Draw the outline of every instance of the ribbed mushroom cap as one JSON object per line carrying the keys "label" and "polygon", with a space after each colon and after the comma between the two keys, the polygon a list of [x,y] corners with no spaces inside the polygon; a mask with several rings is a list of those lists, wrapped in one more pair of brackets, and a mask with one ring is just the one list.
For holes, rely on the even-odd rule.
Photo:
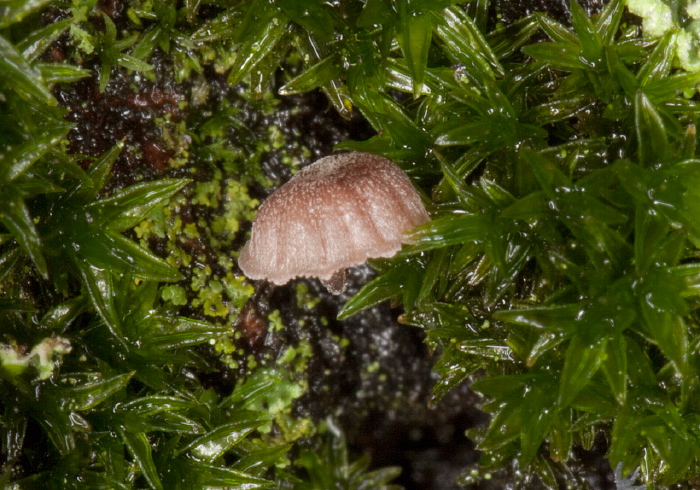
{"label": "ribbed mushroom cap", "polygon": [[250,240],[242,250],[238,262],[245,275],[252,279],[265,279],[281,286],[296,277],[317,277],[328,282],[335,273],[348,267],[363,263],[369,258],[392,257],[407,241],[403,232],[429,220],[427,212],[407,175],[390,160],[372,154],[356,152],[325,157],[299,171],[292,179],[267,198],[260,208],[253,226]]}

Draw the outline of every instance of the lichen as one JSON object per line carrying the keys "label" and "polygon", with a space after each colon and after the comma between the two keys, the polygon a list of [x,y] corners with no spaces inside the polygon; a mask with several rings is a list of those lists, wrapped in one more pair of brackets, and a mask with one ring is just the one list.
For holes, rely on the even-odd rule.
{"label": "lichen", "polygon": [[63,355],[70,353],[73,349],[69,340],[61,337],[49,337],[42,340],[31,348],[27,354],[18,345],[0,344],[0,369],[4,371],[10,378],[18,377],[30,366],[36,370],[36,375],[35,379],[38,381],[49,379],[60,362]]}
{"label": "lichen", "polygon": [[671,31],[676,31],[673,35],[673,43],[676,49],[677,62],[679,66],[688,71],[693,72],[700,70],[700,2],[684,0],[628,0],[627,4],[630,11],[642,18],[644,35],[650,38],[658,38]]}

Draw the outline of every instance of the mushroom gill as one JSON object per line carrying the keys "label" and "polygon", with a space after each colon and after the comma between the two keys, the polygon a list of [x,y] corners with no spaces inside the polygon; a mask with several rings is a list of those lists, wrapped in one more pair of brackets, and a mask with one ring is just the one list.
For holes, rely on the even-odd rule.
{"label": "mushroom gill", "polygon": [[267,198],[260,208],[253,226],[250,240],[242,249],[238,264],[249,279],[264,279],[281,286],[296,277],[318,277],[336,295],[344,290],[345,269],[365,262],[368,258],[391,257],[407,242],[404,232],[429,220],[425,207],[407,175],[396,164],[385,158],[367,153],[354,152],[325,157],[299,171],[292,179]]}

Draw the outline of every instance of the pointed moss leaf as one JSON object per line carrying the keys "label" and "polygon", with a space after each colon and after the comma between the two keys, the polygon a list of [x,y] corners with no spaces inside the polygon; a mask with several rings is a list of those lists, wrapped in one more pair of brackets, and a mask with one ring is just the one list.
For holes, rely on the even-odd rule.
{"label": "pointed moss leaf", "polygon": [[94,199],[100,189],[101,190],[107,181],[111,169],[124,146],[124,142],[120,141],[109,150],[100,156],[90,167],[87,174],[92,178],[94,191],[91,196],[91,200]]}
{"label": "pointed moss leaf", "polygon": [[359,292],[352,297],[343,307],[338,314],[338,319],[345,319],[359,312],[375,306],[384,301],[401,296],[405,285],[409,283],[411,278],[415,276],[415,270],[413,265],[409,263],[404,263],[377,277],[362,287]]}
{"label": "pointed moss leaf", "polygon": [[154,49],[158,46],[160,39],[166,34],[160,26],[155,26],[155,27],[145,32],[138,43],[132,51],[132,56],[136,59],[142,61],[149,59]]}
{"label": "pointed moss leaf", "polygon": [[42,28],[29,32],[21,41],[16,44],[16,48],[22,52],[22,56],[29,62],[35,61],[53,42],[57,40],[66,29],[74,22],[74,18],[67,18],[57,22],[53,22]]}
{"label": "pointed moss leaf", "polygon": [[52,86],[59,83],[71,83],[91,76],[92,72],[89,70],[65,63],[36,63],[35,66],[39,71],[46,83]]}
{"label": "pointed moss leaf", "polygon": [[652,53],[641,66],[636,75],[640,85],[644,87],[651,82],[665,79],[670,73],[675,55],[674,30],[669,30],[658,41]]}
{"label": "pointed moss leaf", "polygon": [[153,70],[153,66],[145,62],[144,62],[133,56],[125,54],[121,54],[117,59],[119,65],[130,70],[143,72],[147,72]]}
{"label": "pointed moss leaf", "polygon": [[75,450],[76,442],[74,432],[69,414],[60,408],[59,400],[54,397],[47,394],[42,394],[38,401],[33,401],[31,409],[32,416],[42,427],[57,450],[63,457]]}
{"label": "pointed moss leaf", "polygon": [[537,12],[535,16],[542,30],[553,42],[574,45],[579,45],[579,41],[575,33],[570,29],[543,13]]}
{"label": "pointed moss leaf", "polygon": [[549,442],[551,455],[551,459],[556,462],[564,462],[569,460],[573,446],[572,421],[572,410],[567,409],[559,411],[555,416],[550,431]]}
{"label": "pointed moss leaf", "polygon": [[412,251],[423,251],[453,245],[475,242],[482,242],[488,234],[488,222],[482,214],[453,214],[447,215],[415,228],[409,236],[412,242]]}
{"label": "pointed moss leaf", "polygon": [[379,133],[386,133],[390,135],[395,145],[423,153],[427,150],[431,143],[428,133],[421,128],[407,115],[402,106],[382,92],[380,87],[384,85],[383,81],[379,79],[379,73],[375,73],[370,66],[362,65],[349,70],[348,86],[352,102],[370,122]]}
{"label": "pointed moss leaf", "polygon": [[402,468],[398,466],[394,466],[392,467],[386,467],[382,468],[362,474],[358,483],[358,488],[363,488],[368,489],[373,488],[380,489],[386,489],[397,488],[399,487],[386,484],[400,476],[402,472]]}
{"label": "pointed moss leaf", "polygon": [[382,80],[380,80],[378,71],[374,66],[361,65],[352,67],[348,71],[347,84],[353,104],[360,109],[373,127],[378,131],[382,129],[375,115],[381,113],[385,113],[393,109],[385,101],[381,89],[383,85]]}
{"label": "pointed moss leaf", "polygon": [[281,379],[268,373],[266,375],[256,374],[258,375],[254,375],[244,383],[236,388],[232,394],[220,403],[220,408],[230,408],[236,406],[254,406],[258,401],[263,399],[275,391],[276,386],[281,382]]}
{"label": "pointed moss leaf", "polygon": [[582,53],[588,64],[594,65],[602,59],[603,54],[602,47],[603,49],[602,40],[600,34],[587,15],[585,11],[576,0],[571,0],[570,6],[571,16],[571,21],[580,42]]}
{"label": "pointed moss leaf", "polygon": [[559,190],[565,192],[570,192],[574,187],[570,179],[557,167],[553,161],[541,153],[525,149],[520,152],[520,155],[532,168],[540,186],[550,199],[555,200],[559,197]]}
{"label": "pointed moss leaf", "polygon": [[479,449],[486,452],[493,452],[501,449],[507,444],[519,437],[522,424],[522,415],[521,406],[511,403],[505,405],[496,413],[495,413],[483,438],[478,444]]}
{"label": "pointed moss leaf", "polygon": [[480,86],[485,86],[492,82],[496,74],[503,75],[505,71],[483,36],[474,23],[460,8],[450,7],[438,13],[433,11],[435,34],[443,41],[445,53],[456,62],[463,65],[469,77]]}
{"label": "pointed moss leaf", "polygon": [[439,377],[432,390],[429,402],[430,407],[434,407],[449,393],[464,382],[471,375],[480,368],[480,364],[476,362],[470,362],[470,357],[466,355],[453,345],[448,345],[434,365],[433,370]]}
{"label": "pointed moss leaf", "polygon": [[149,432],[155,431],[166,432],[170,432],[180,434],[196,435],[204,433],[206,431],[203,425],[196,421],[178,412],[167,411],[163,411],[149,417],[143,422],[145,430]]}
{"label": "pointed moss leaf", "polygon": [[435,140],[435,144],[442,146],[469,145],[494,138],[500,138],[502,133],[498,128],[494,121],[487,119],[481,119],[461,124],[457,127],[451,128],[446,131],[437,134]]}
{"label": "pointed moss leaf", "polygon": [[109,83],[112,70],[114,68],[112,63],[116,61],[109,58],[105,56],[103,56],[98,72],[99,85],[98,87],[100,93],[104,93],[106,88]]}
{"label": "pointed moss leaf", "polygon": [[132,433],[126,427],[117,427],[117,431],[132,457],[133,457],[150,488],[154,490],[163,490],[163,486],[158,474],[158,472],[153,460],[152,448],[146,436],[143,432]]}
{"label": "pointed moss leaf", "polygon": [[558,409],[556,405],[556,385],[549,379],[538,377],[536,381],[529,384],[522,401],[521,449],[520,460],[523,466],[530,464],[536,455],[542,442],[546,439],[558,413]]}
{"label": "pointed moss leaf", "polygon": [[639,161],[642,166],[647,168],[656,164],[663,162],[668,151],[668,138],[665,126],[663,121],[656,109],[646,95],[642,90],[638,90],[635,99],[634,109],[635,111],[635,124],[637,140]]}
{"label": "pointed moss leaf", "polygon": [[142,341],[144,345],[168,350],[188,347],[205,343],[227,332],[230,328],[226,325],[217,325],[184,317],[180,317],[173,319],[167,317],[159,318],[156,317],[157,326],[155,330],[150,332]]}
{"label": "pointed moss leaf", "polygon": [[380,128],[391,136],[392,140],[400,147],[415,154],[424,154],[431,145],[431,139],[428,133],[414,123],[400,108],[400,106],[386,97],[383,101],[384,110],[376,115],[376,119]]}
{"label": "pointed moss leaf", "polygon": [[611,388],[613,394],[620,405],[624,405],[626,401],[627,389],[627,341],[624,335],[617,333],[609,339],[606,348],[606,353],[601,366]]}
{"label": "pointed moss leaf", "polygon": [[613,42],[617,34],[622,16],[624,12],[624,8],[625,4],[624,0],[612,0],[604,6],[594,23],[596,31],[600,38],[603,45],[608,45]]}
{"label": "pointed moss leaf", "polygon": [[[417,301],[427,303],[433,299],[433,294],[437,294],[441,298],[444,293],[444,287],[442,287],[445,281],[443,279],[444,272],[448,267],[451,257],[447,249],[438,249],[431,257],[426,268],[423,280]],[[443,292],[435,291],[437,289]]]}
{"label": "pointed moss leaf", "polygon": [[651,397],[644,401],[648,403],[647,407],[658,416],[668,428],[684,439],[688,439],[688,435],[685,423],[677,406],[663,395],[655,397]]}
{"label": "pointed moss leaf", "polygon": [[165,411],[185,411],[201,409],[201,405],[195,401],[183,399],[175,396],[152,395],[136,398],[119,405],[120,410],[136,414],[142,416],[148,416]]}
{"label": "pointed moss leaf", "polygon": [[623,89],[627,97],[631,99],[634,97],[639,85],[638,81],[634,74],[620,59],[614,46],[607,46],[605,50],[608,69]]}
{"label": "pointed moss leaf", "polygon": [[[428,59],[428,55],[432,39],[432,25],[430,13],[408,13],[404,7],[399,9],[400,20],[397,25],[397,38],[403,54],[412,75],[414,98],[418,98],[422,91]],[[405,6],[405,2],[400,2],[399,5]]]}
{"label": "pointed moss leaf", "polygon": [[24,17],[37,11],[50,2],[50,0],[11,0],[3,2],[0,8],[0,28],[4,28],[14,23],[21,21]]}
{"label": "pointed moss leaf", "polygon": [[28,421],[27,417],[23,414],[19,413],[6,413],[4,416],[3,441],[3,445],[6,456],[8,460],[16,460],[21,457],[24,448],[24,444],[27,431]]}
{"label": "pointed moss leaf", "polygon": [[20,256],[21,252],[19,248],[13,248],[8,250],[0,255],[0,283],[2,283],[10,272],[11,272],[17,262],[17,260]]}
{"label": "pointed moss leaf", "polygon": [[98,379],[71,387],[60,388],[59,394],[63,403],[69,410],[80,411],[89,410],[103,402],[111,396],[124,388],[133,376],[133,372],[119,375],[106,379],[102,379],[98,375]]}
{"label": "pointed moss leaf", "polygon": [[700,264],[682,264],[669,268],[669,271],[676,277],[682,281],[683,287],[683,296],[700,296]]}
{"label": "pointed moss leaf", "polygon": [[231,469],[247,473],[254,474],[258,476],[263,473],[269,468],[283,460],[292,447],[291,445],[277,445],[254,450],[240,457],[231,467]]}
{"label": "pointed moss leaf", "polygon": [[269,480],[252,475],[234,468],[226,467],[197,461],[187,460],[178,460],[177,464],[182,468],[182,474],[189,478],[189,482],[192,488],[232,488],[244,490],[270,489],[271,490],[278,487],[275,483]]}
{"label": "pointed moss leaf", "polygon": [[86,208],[93,214],[93,218],[102,225],[116,232],[121,232],[133,227],[149,214],[148,213],[158,206],[163,204],[173,195],[190,182],[186,179],[162,179],[156,181],[139,183],[131,186],[110,197],[90,204]]}
{"label": "pointed moss leaf", "polygon": [[534,375],[528,374],[515,374],[511,375],[499,375],[486,378],[481,378],[474,382],[472,386],[473,390],[484,394],[498,400],[522,398],[522,395],[527,388],[528,383],[532,381]]}
{"label": "pointed moss leaf", "polygon": [[14,194],[14,189],[6,188],[0,195],[0,221],[5,225],[22,249],[30,258],[36,267],[40,274],[47,278],[48,274],[47,264],[42,252],[42,242],[28,209],[21,197],[17,195],[13,196],[6,194]]}
{"label": "pointed moss leaf", "polygon": [[694,89],[700,82],[700,73],[696,72],[691,72],[670,76],[660,79],[648,82],[642,89],[643,93],[655,104],[659,104],[667,101],[675,97],[681,92]]}
{"label": "pointed moss leaf", "polygon": [[246,42],[237,49],[238,54],[232,66],[227,80],[230,85],[235,85],[241,81],[261,64],[265,58],[275,50],[287,31],[287,23],[276,18],[256,34],[256,38]]}
{"label": "pointed moss leaf", "polygon": [[528,332],[527,343],[518,344],[518,339],[515,332],[509,337],[507,342],[509,346],[517,356],[525,360],[527,366],[534,366],[542,355],[556,348],[565,341],[569,337],[561,332],[548,331],[546,332]]}
{"label": "pointed moss leaf", "polygon": [[506,244],[498,238],[492,237],[486,248],[486,255],[493,260],[494,266],[488,276],[486,284],[486,290],[484,294],[484,304],[490,307],[494,306],[512,286],[530,258],[530,247],[517,244]]}
{"label": "pointed moss leaf", "polygon": [[685,132],[685,139],[683,142],[683,153],[682,158],[689,159],[695,156],[697,147],[697,131],[695,125],[689,125]]}
{"label": "pointed moss leaf", "polygon": [[574,116],[587,107],[590,103],[590,99],[583,95],[579,97],[569,97],[562,99],[549,101],[535,106],[529,109],[524,113],[523,118],[531,120],[536,120],[541,124],[550,124],[566,120]]}
{"label": "pointed moss leaf", "polygon": [[53,194],[64,193],[65,189],[54,184],[39,173],[34,173],[32,172],[15,181],[16,187],[25,198],[32,198],[44,194]]}
{"label": "pointed moss leaf", "polygon": [[30,102],[34,101],[45,104],[49,106],[56,106],[57,102],[54,98],[45,84],[38,70],[30,66],[22,56],[4,37],[0,36],[0,87],[4,90],[13,90],[24,99]]}
{"label": "pointed moss leaf", "polygon": [[486,39],[491,46],[496,57],[500,60],[505,58],[516,52],[538,31],[539,25],[535,16],[530,15],[516,21],[506,26],[502,29],[496,29],[487,35]]}
{"label": "pointed moss leaf", "polygon": [[[400,91],[408,93],[413,93],[413,79],[405,60],[399,59],[388,58],[382,61],[383,75],[387,86]],[[426,83],[423,83],[420,89],[420,95],[426,95],[434,92],[430,85],[435,85],[433,77],[426,73]]]}
{"label": "pointed moss leaf", "polygon": [[626,343],[627,351],[626,355],[628,368],[627,373],[631,387],[640,387],[646,391],[651,391],[657,385],[656,376],[651,360],[646,352],[642,351],[641,347],[637,342],[627,341]]}
{"label": "pointed moss leaf", "polygon": [[433,152],[439,161],[445,180],[453,191],[468,210],[469,209],[476,211],[484,207],[488,207],[489,204],[487,200],[482,198],[478,193],[473,192],[466,183],[463,177],[460,176],[452,165],[437,152]]}
{"label": "pointed moss leaf", "polygon": [[364,28],[373,28],[375,25],[380,24],[385,26],[393,23],[396,19],[396,12],[392,5],[391,0],[367,0],[364,5],[357,22],[358,26]]}
{"label": "pointed moss leaf", "polygon": [[672,361],[677,372],[681,375],[690,375],[691,371],[689,364],[690,347],[687,328],[686,324],[682,317],[668,311],[656,310],[653,301],[646,301],[646,298],[650,295],[646,295],[645,299],[640,301],[640,305],[645,323],[646,329],[664,354]]}
{"label": "pointed moss leaf", "polygon": [[494,319],[521,325],[523,325],[554,332],[573,333],[577,327],[578,318],[585,312],[586,305],[576,303],[575,304],[552,306],[542,306],[525,309],[501,310],[494,312]]}
{"label": "pointed moss leaf", "polygon": [[546,195],[542,192],[534,192],[516,201],[511,205],[505,208],[500,216],[513,219],[532,220],[536,220],[552,216],[552,210],[550,206],[550,202]]}
{"label": "pointed moss leaf", "polygon": [[558,189],[561,195],[555,201],[555,205],[560,212],[570,219],[590,222],[593,229],[594,225],[617,225],[625,223],[628,221],[627,215],[603,203],[583,190],[577,189]]}
{"label": "pointed moss leaf", "polygon": [[668,234],[670,225],[664,220],[653,210],[643,204],[639,204],[635,211],[635,231],[634,254],[636,267],[638,271],[646,271],[657,262],[657,253],[661,243]]}
{"label": "pointed moss leaf", "polygon": [[631,462],[638,461],[633,454],[639,449],[639,420],[630,408],[626,407],[622,407],[615,418],[612,430],[612,441],[608,452],[608,456],[612,462],[620,462],[629,461],[630,471],[636,465]]}
{"label": "pointed moss leaf", "polygon": [[664,459],[670,462],[669,466],[660,482],[665,485],[670,485],[676,482],[684,480],[697,457],[698,450],[697,450],[700,440],[696,437],[684,438],[674,434],[670,439],[668,455]]}
{"label": "pointed moss leaf", "polygon": [[574,335],[566,350],[564,367],[561,375],[558,398],[558,407],[565,408],[569,406],[599,368],[605,356],[607,343],[607,338],[598,336],[591,339],[588,332],[585,337],[581,334]]}
{"label": "pointed moss leaf", "polygon": [[687,243],[686,235],[682,229],[675,230],[668,234],[660,244],[654,255],[656,260],[656,266],[665,267],[674,266],[680,262]]}
{"label": "pointed moss leaf", "polygon": [[585,70],[589,67],[581,60],[581,50],[580,46],[566,43],[548,42],[543,42],[522,47],[524,52],[536,60],[545,63],[555,69],[566,71]]}
{"label": "pointed moss leaf", "polygon": [[324,9],[325,3],[317,0],[308,0],[304,2],[299,2],[296,0],[278,0],[274,3],[286,16],[309,31],[320,43],[325,44],[332,41],[333,33],[333,19],[329,13]]}
{"label": "pointed moss leaf", "polygon": [[515,199],[510,192],[493,180],[482,177],[479,181],[479,185],[491,203],[495,204],[498,208],[502,208],[511,205],[515,202]]}
{"label": "pointed moss leaf", "polygon": [[649,187],[654,184],[648,180],[649,173],[644,171],[641,167],[625,159],[616,161],[614,165],[615,170],[620,179],[620,182],[628,193],[636,200],[644,202],[649,198],[647,196],[650,191]]}
{"label": "pointed moss leaf", "polygon": [[122,327],[114,305],[115,291],[111,272],[94,266],[87,263],[81,258],[77,258],[73,262],[78,271],[82,283],[86,293],[94,307],[113,335],[118,340],[122,343],[126,343],[122,333]]}
{"label": "pointed moss leaf", "polygon": [[337,79],[334,79],[321,86],[321,89],[339,115],[345,119],[350,119],[352,115],[352,103],[349,96],[347,86]]}
{"label": "pointed moss leaf", "polygon": [[483,359],[491,359],[495,361],[498,361],[512,357],[512,351],[510,347],[503,342],[495,341],[491,339],[476,339],[474,340],[457,342],[456,347],[460,352]]}
{"label": "pointed moss leaf", "polygon": [[196,459],[211,463],[237,444],[256,428],[270,420],[269,416],[256,412],[239,410],[227,419],[232,421],[215,428],[206,434],[198,438],[179,451],[180,453],[186,452]]}
{"label": "pointed moss leaf", "polygon": [[39,133],[32,136],[31,141],[14,146],[11,150],[4,152],[3,161],[0,165],[0,178],[3,181],[13,181],[25,173],[37,159],[45,154],[63,138],[67,135],[70,126],[57,122],[49,128],[42,128],[36,132]]}
{"label": "pointed moss leaf", "polygon": [[172,266],[146,249],[120,234],[107,231],[102,233],[93,233],[89,236],[81,237],[79,250],[76,255],[94,266],[122,273],[130,274],[143,279],[155,281],[176,281],[182,279],[181,274]]}
{"label": "pointed moss leaf", "polygon": [[327,84],[340,74],[340,60],[338,55],[335,53],[324,58],[306,69],[299,75],[288,82],[277,91],[281,95],[290,95],[308,92],[314,89]]}

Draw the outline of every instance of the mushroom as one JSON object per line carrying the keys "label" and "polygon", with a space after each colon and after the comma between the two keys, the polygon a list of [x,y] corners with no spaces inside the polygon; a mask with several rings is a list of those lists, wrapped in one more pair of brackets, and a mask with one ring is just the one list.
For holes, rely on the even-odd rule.
{"label": "mushroom", "polygon": [[365,262],[369,258],[390,258],[408,241],[404,232],[429,220],[426,209],[407,175],[395,164],[388,159],[368,153],[353,152],[325,157],[302,169],[288,182],[267,198],[259,210],[252,229],[250,241],[242,248],[238,263],[245,275],[251,279],[264,279],[281,286],[296,277],[318,277],[332,293],[339,294],[345,290],[345,269]]}

